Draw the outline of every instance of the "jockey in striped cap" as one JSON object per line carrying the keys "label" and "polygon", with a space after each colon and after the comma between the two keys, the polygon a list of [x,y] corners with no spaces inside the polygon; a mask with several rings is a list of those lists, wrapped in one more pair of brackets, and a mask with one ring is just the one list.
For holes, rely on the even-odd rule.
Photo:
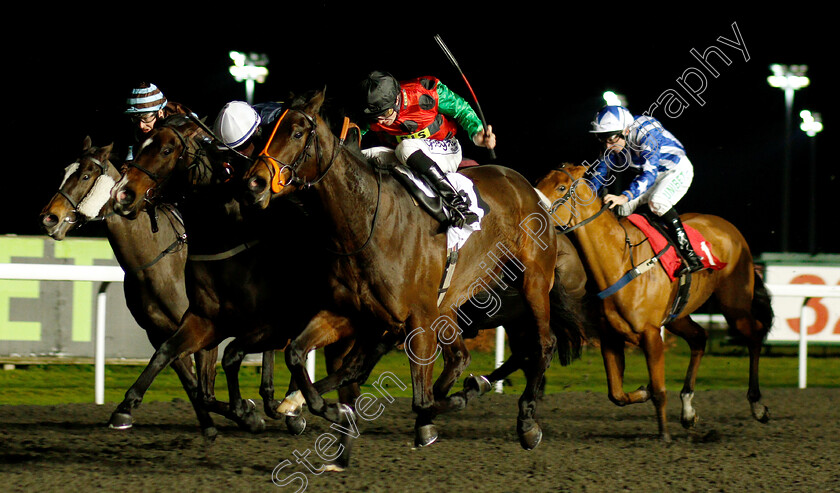
{"label": "jockey in striped cap", "polygon": [[613,181],[608,177],[610,171],[623,171],[629,167],[638,173],[627,189],[618,195],[606,194],[602,200],[612,208],[618,207],[618,214],[624,216],[631,214],[640,204],[646,204],[662,225],[675,244],[684,262],[679,274],[701,270],[703,266],[702,259],[693,249],[674,206],[687,192],[694,176],[693,166],[687,157],[683,146],[677,138],[663,127],[659,121],[649,116],[634,117],[624,106],[604,106],[595,116],[590,132],[596,135],[605,148],[604,155],[592,171],[593,181],[598,188]]}
{"label": "jockey in striped cap", "polygon": [[[176,114],[181,114],[190,112],[184,106],[178,103],[168,101],[161,90],[154,84],[146,82],[141,82],[131,89],[130,93],[126,100],[126,108],[124,113],[128,115],[135,130],[139,130],[140,135],[146,134],[153,129],[157,120]],[[126,160],[129,161],[133,159],[133,150],[130,147]]]}
{"label": "jockey in striped cap", "polygon": [[127,106],[125,113],[130,115],[133,123],[137,124],[143,133],[147,133],[153,129],[156,118],[163,117],[161,113],[166,106],[168,101],[164,95],[157,86],[151,83],[143,82],[136,87],[132,89],[130,94],[126,101]]}

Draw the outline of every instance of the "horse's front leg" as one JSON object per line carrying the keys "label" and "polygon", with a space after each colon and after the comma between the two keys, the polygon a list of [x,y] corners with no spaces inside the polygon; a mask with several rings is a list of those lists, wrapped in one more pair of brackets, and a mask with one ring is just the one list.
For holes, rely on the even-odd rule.
{"label": "horse's front leg", "polygon": [[[166,366],[171,364],[176,358],[192,354],[201,349],[218,343],[215,331],[202,319],[188,312],[185,316],[178,330],[157,349],[146,367],[136,381],[127,391],[123,400],[113,412],[109,421],[109,427],[116,429],[126,429],[132,426],[131,411],[140,405],[144,395],[156,377]],[[210,438],[215,435],[215,429],[211,423],[201,423],[203,433]]]}
{"label": "horse's front leg", "polygon": [[252,400],[244,400],[241,395],[238,377],[242,362],[247,354],[245,341],[241,338],[234,338],[225,349],[222,362],[228,387],[230,409],[234,420],[243,428],[253,433],[263,432],[265,428],[265,422],[256,412],[256,407]]}
{"label": "horse's front leg", "polygon": [[324,347],[335,342],[348,335],[346,327],[353,327],[344,317],[340,317],[329,312],[323,311],[318,314],[308,323],[306,328],[294,339],[290,342],[285,351],[285,360],[298,390],[288,395],[277,409],[277,413],[282,413],[288,416],[299,416],[301,406],[305,403],[313,414],[337,423],[345,421],[347,410],[334,404],[328,404],[323,398],[314,385],[305,367],[306,358],[310,351]]}
{"label": "horse's front leg", "polygon": [[667,430],[667,421],[665,408],[667,403],[667,398],[664,373],[664,356],[663,343],[659,328],[651,325],[642,333],[642,348],[645,354],[650,380],[650,396],[655,408],[659,431],[660,438],[666,442],[670,442],[670,435]]}
{"label": "horse's front leg", "polygon": [[601,352],[607,379],[608,389],[608,396],[611,402],[619,406],[644,402],[650,400],[650,393],[647,386],[643,386],[632,392],[626,393],[623,388],[625,365],[625,356],[624,351],[625,341],[624,337],[607,327],[601,334]]}
{"label": "horse's front leg", "polygon": [[[447,322],[436,330],[438,341],[442,351],[444,366],[442,371],[435,383],[433,389],[434,396],[438,412],[444,412],[463,409],[466,405],[467,401],[466,397],[462,392],[449,396],[449,392],[454,384],[469,365],[471,357],[458,328],[456,324]],[[447,317],[439,316],[435,323],[452,320]]]}
{"label": "horse's front leg", "polygon": [[260,386],[259,393],[263,400],[264,411],[267,416],[273,419],[279,419],[283,416],[275,411],[280,402],[275,399],[273,377],[274,377],[275,355],[275,351],[272,350],[263,352],[262,357],[261,381]]}
{"label": "horse's front leg", "polygon": [[431,317],[424,319],[412,316],[409,320],[409,327],[415,327],[408,333],[404,347],[409,359],[409,364],[413,390],[412,409],[416,413],[415,430],[415,446],[423,447],[433,444],[438,438],[438,432],[432,421],[436,414],[432,379],[433,375],[434,363],[442,350],[438,344],[436,335],[429,325],[423,323],[433,321]]}

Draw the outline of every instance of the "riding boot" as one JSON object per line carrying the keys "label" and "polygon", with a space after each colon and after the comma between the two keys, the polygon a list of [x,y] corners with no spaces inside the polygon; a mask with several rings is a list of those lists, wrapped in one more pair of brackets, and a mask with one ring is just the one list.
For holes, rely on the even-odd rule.
{"label": "riding boot", "polygon": [[681,276],[686,273],[691,273],[704,269],[703,260],[694,250],[686,233],[682,223],[675,209],[671,208],[659,218],[661,223],[671,239],[677,247],[679,254],[683,261],[683,266],[676,272],[677,276]]}
{"label": "riding boot", "polygon": [[451,184],[444,173],[435,162],[421,151],[416,151],[406,159],[406,164],[414,171],[422,174],[439,193],[450,213],[450,217],[447,226],[462,227],[466,224],[471,224],[479,220],[478,216],[469,209],[469,203],[467,198]]}

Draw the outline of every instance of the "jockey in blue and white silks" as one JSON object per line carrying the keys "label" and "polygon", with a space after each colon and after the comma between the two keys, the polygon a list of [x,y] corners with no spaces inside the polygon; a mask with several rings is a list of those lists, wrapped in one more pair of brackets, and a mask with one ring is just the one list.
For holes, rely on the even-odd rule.
{"label": "jockey in blue and white silks", "polygon": [[612,208],[618,207],[618,215],[626,216],[634,212],[640,204],[646,204],[673,239],[685,262],[684,271],[692,272],[702,269],[702,260],[692,248],[674,206],[687,192],[693,179],[693,165],[687,157],[684,147],[676,137],[664,128],[657,119],[647,116],[635,117],[623,106],[605,106],[595,115],[591,130],[606,147],[603,156],[591,172],[591,180],[599,189],[610,182],[609,172],[620,172],[631,168],[638,173],[627,189],[618,195],[606,194],[603,201]]}

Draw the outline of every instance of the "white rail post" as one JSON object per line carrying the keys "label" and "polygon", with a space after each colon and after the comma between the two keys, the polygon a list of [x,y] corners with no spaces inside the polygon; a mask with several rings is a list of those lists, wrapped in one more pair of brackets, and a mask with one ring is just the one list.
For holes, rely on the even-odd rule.
{"label": "white rail post", "polygon": [[[495,329],[496,333],[495,364],[495,368],[499,368],[504,362],[505,344],[505,332],[503,327],[500,326]],[[495,393],[503,393],[503,379],[495,382]]]}
{"label": "white rail post", "polygon": [[807,385],[807,358],[808,354],[807,341],[807,337],[808,327],[805,318],[807,305],[811,297],[806,297],[804,300],[800,310],[799,333],[799,387],[801,389],[805,389]]}
{"label": "white rail post", "polygon": [[95,403],[98,405],[104,405],[105,357],[106,308],[107,296],[106,292],[109,282],[103,282],[100,287],[97,297],[97,309],[95,333],[94,359],[95,371]]}

